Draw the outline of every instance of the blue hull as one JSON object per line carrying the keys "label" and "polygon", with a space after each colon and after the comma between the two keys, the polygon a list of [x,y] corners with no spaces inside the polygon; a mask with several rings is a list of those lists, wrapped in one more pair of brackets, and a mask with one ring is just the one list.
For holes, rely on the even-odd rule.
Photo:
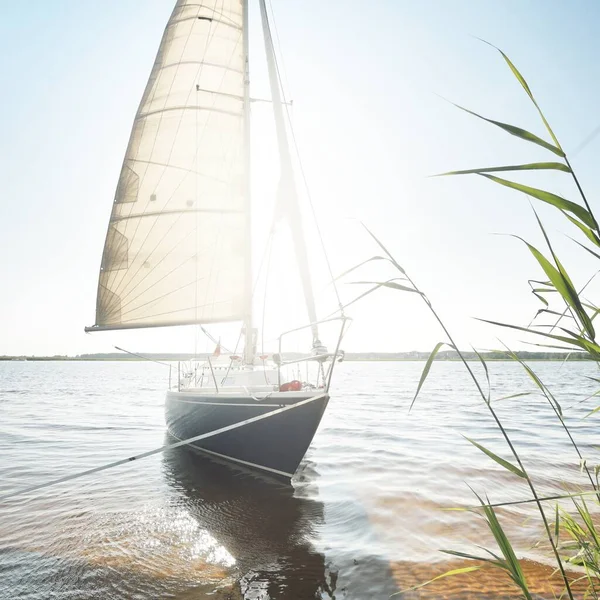
{"label": "blue hull", "polygon": [[[265,418],[190,444],[193,448],[289,479],[293,476],[306,452],[318,427],[330,396],[325,395],[318,399]],[[190,392],[174,392],[168,391],[165,408],[167,428],[170,434],[178,440],[184,440],[262,415],[266,415],[283,407],[292,406],[314,396],[316,392],[280,394],[260,402],[242,396],[216,395],[211,396],[197,395]]]}

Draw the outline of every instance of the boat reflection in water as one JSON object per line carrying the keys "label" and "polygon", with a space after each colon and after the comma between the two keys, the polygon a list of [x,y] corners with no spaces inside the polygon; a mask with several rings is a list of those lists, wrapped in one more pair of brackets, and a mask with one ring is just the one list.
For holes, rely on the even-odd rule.
{"label": "boat reflection in water", "polygon": [[319,502],[299,497],[291,485],[205,456],[186,448],[178,448],[164,453],[164,472],[171,487],[181,494],[182,503],[194,519],[234,557],[239,574],[242,597],[249,600],[274,600],[325,599],[332,598],[335,590],[336,574],[328,572],[323,555],[312,549],[310,539],[315,529],[323,520],[323,505]]}

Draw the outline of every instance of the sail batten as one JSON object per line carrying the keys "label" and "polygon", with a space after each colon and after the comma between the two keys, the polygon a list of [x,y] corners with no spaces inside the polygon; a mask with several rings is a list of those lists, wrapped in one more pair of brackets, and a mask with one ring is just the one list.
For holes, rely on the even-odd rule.
{"label": "sail batten", "polygon": [[[170,26],[176,25],[184,22],[196,19],[201,20],[205,20],[212,23],[216,23],[230,27],[239,31],[243,30],[241,27],[234,23],[223,20],[217,19],[212,17],[194,16],[189,17],[183,18],[178,20],[174,20],[170,22]],[[189,4],[187,6],[189,7],[194,6]]]}
{"label": "sail batten", "polygon": [[155,212],[147,212],[136,215],[131,215],[119,217],[115,217],[111,222],[116,222],[130,219],[150,217],[155,217],[164,215],[181,214],[213,213],[221,214],[226,213],[243,213],[243,211],[234,209],[228,210],[204,208],[202,209],[182,209],[166,210]]}
{"label": "sail batten", "polygon": [[[208,67],[224,68],[222,66],[217,64],[211,63],[207,61],[193,60],[186,60],[174,63],[161,65],[160,68],[161,70],[165,70],[178,67],[182,65],[202,65]],[[239,71],[235,68],[229,65],[226,69],[230,71],[243,73],[243,71]]]}
{"label": "sail batten", "polygon": [[[238,112],[232,110],[218,109],[213,107],[197,105],[199,106],[176,106],[167,108],[157,109],[153,111],[136,116],[136,121],[141,120],[153,115],[175,111],[182,111],[191,110],[216,112],[233,116],[238,116]],[[235,96],[228,94],[222,94],[222,95],[230,98]]]}
{"label": "sail batten", "polygon": [[99,279],[95,326],[90,330],[121,329],[243,320],[246,316],[250,293],[247,271],[250,249],[244,137],[246,112],[244,29],[243,0],[179,0],[166,27],[149,80],[136,115],[116,191],[103,254]]}

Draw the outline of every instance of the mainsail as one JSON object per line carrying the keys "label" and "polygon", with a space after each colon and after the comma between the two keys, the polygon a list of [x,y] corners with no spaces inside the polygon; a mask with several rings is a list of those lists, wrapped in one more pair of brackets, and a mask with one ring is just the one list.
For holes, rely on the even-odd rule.
{"label": "mainsail", "polygon": [[244,86],[246,63],[244,23],[245,18],[242,0],[179,0],[166,27],[149,80],[137,112],[118,183],[101,263],[96,310],[96,324],[88,330],[161,326],[249,319],[251,301],[250,276],[250,226],[245,149],[247,93]]}

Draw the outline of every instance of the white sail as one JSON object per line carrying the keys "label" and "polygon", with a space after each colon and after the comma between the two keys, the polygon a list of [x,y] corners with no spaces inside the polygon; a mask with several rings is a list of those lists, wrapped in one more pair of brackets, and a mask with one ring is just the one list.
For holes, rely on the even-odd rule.
{"label": "white sail", "polygon": [[277,201],[276,216],[286,218],[290,228],[307,312],[311,326],[314,347],[320,347],[316,310],[301,214],[294,176],[281,98],[279,73],[277,68],[273,41],[270,29],[265,0],[260,0],[260,7],[267,62],[278,142],[280,162],[280,178],[277,191]]}
{"label": "white sail", "polygon": [[251,292],[248,286],[250,257],[249,214],[244,147],[244,79],[245,75],[244,16],[242,0],[179,0],[166,27],[148,83],[136,115],[117,188],[102,259],[97,300],[95,329],[115,329],[238,320],[248,318]]}

